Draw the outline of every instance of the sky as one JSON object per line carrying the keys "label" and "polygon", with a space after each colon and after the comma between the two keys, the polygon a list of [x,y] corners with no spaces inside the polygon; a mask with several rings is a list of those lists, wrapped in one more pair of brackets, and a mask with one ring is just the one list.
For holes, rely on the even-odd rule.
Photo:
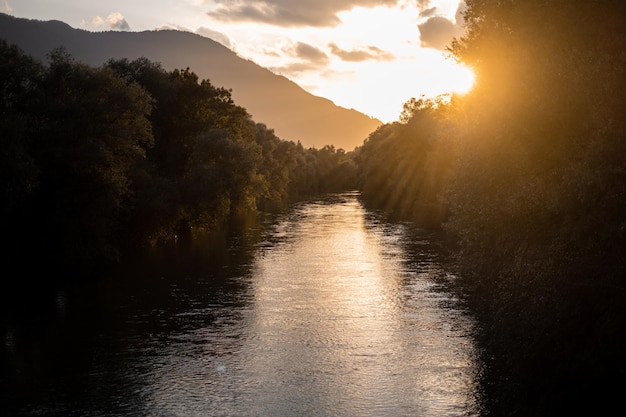
{"label": "sky", "polygon": [[73,27],[93,31],[113,30],[136,31],[171,29],[190,31],[222,43],[239,55],[290,79],[312,94],[330,99],[337,105],[354,109],[387,123],[398,120],[403,104],[411,98],[430,97],[451,92],[462,93],[471,85],[473,75],[469,69],[453,61],[446,49],[453,38],[463,34],[463,0],[113,0],[102,1],[82,0],[1,0],[0,11],[18,17],[41,20],[60,20]]}

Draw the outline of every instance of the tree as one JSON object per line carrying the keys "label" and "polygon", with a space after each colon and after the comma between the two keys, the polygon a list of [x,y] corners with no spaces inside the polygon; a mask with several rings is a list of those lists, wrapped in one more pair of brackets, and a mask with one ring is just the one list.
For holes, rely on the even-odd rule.
{"label": "tree", "polygon": [[[489,345],[503,370],[529,386],[538,384],[532,374],[541,371],[544,376],[540,390],[546,393],[536,402],[549,412],[574,392],[583,392],[586,378],[609,379],[606,375],[623,375],[626,371],[620,353],[626,344],[618,329],[626,324],[623,306],[626,213],[622,199],[626,188],[626,154],[624,104],[620,98],[626,90],[625,55],[621,52],[626,44],[626,4],[605,0],[590,2],[468,0],[466,15],[467,33],[451,45],[456,57],[473,66],[478,78],[473,93],[463,100],[463,110],[456,122],[458,163],[449,196],[451,215],[446,227],[461,238],[463,274],[481,304]],[[500,394],[512,401],[519,396],[502,385]]]}
{"label": "tree", "polygon": [[0,129],[2,133],[0,152],[0,191],[2,206],[2,216],[4,226],[3,230],[12,229],[20,206],[24,200],[38,185],[39,172],[30,152],[33,139],[31,129],[32,125],[35,121],[35,116],[28,108],[30,100],[37,97],[39,93],[36,86],[43,72],[43,66],[27,56],[15,46],[10,46],[5,41],[0,39]]}
{"label": "tree", "polygon": [[151,109],[149,96],[136,84],[127,84],[108,69],[95,69],[74,62],[68,54],[59,49],[50,53],[50,64],[40,84],[42,98],[36,109],[39,115],[37,142],[33,147],[34,158],[42,171],[41,181],[35,198],[30,207],[36,221],[38,233],[48,248],[56,248],[54,255],[68,263],[81,263],[95,258],[116,259],[119,255],[117,233],[123,217],[127,200],[132,196],[131,179],[137,167],[145,159],[145,152],[152,144],[151,128],[147,117]]}
{"label": "tree", "polygon": [[442,99],[412,99],[405,103],[401,122],[381,126],[371,134],[357,153],[357,159],[360,169],[360,185],[364,199],[375,207],[379,207],[402,218],[412,220],[423,227],[438,228],[446,218],[447,205],[443,198],[452,159],[447,148],[448,141],[444,140],[443,134],[448,106]]}

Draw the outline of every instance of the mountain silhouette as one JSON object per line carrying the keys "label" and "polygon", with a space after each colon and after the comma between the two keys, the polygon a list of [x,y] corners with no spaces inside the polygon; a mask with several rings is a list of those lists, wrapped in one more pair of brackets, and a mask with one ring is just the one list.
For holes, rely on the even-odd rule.
{"label": "mountain silhouette", "polygon": [[309,93],[290,80],[239,56],[221,44],[208,38],[188,32],[176,30],[165,30],[134,32],[108,31],[104,32],[92,32],[71,27],[65,23],[56,20],[46,21],[18,18],[0,12],[0,37],[17,46],[32,57],[45,62],[49,53],[54,49],[62,46],[76,60],[92,66],[100,66],[110,59],[127,58],[131,60],[143,57],[160,64],[167,70],[188,68],[202,79],[208,79],[214,86],[231,89],[233,100],[251,114],[254,121],[266,124],[281,139],[301,142],[303,146],[320,148],[328,144],[349,151],[360,145],[382,122],[357,111],[335,105],[332,101]]}

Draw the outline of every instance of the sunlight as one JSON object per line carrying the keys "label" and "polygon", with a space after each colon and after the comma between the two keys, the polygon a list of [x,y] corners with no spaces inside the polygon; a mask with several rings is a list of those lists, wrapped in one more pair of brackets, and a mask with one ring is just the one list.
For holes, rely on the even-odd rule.
{"label": "sunlight", "polygon": [[[250,57],[254,62],[290,79],[312,94],[329,99],[339,106],[356,110],[386,123],[397,121],[406,101],[415,97],[435,97],[452,94],[465,94],[470,91],[474,83],[474,75],[471,69],[456,62],[443,51],[420,46],[418,24],[424,20],[419,8],[412,2],[404,0],[399,7],[357,7],[337,13],[342,24],[326,28],[308,27],[290,29],[289,36],[285,36],[283,29],[251,22],[239,24],[237,30],[231,27],[228,32],[237,42],[233,45],[241,56]],[[458,4],[457,0],[440,0],[435,2],[440,13],[450,19],[454,19]],[[307,45],[310,51],[317,51],[317,55],[301,56],[295,47],[298,43]]]}
{"label": "sunlight", "polygon": [[472,89],[474,85],[475,81],[475,75],[471,68],[460,64],[456,64],[455,67],[451,68],[451,72],[448,78],[448,82],[450,83],[450,88],[451,92],[463,95],[469,93]]}
{"label": "sunlight", "polygon": [[397,121],[405,102],[412,98],[423,96],[432,98],[448,94],[467,94],[471,89],[475,81],[474,72],[469,68],[444,57],[439,51],[422,52],[413,58],[386,62],[360,62],[358,68],[344,63],[337,64],[335,72],[331,74],[302,74],[303,85],[310,86],[309,91],[324,97],[330,97],[338,105],[348,108],[353,108],[378,118],[384,123]]}
{"label": "sunlight", "polygon": [[445,56],[440,52],[432,50],[432,54],[423,56],[417,59],[428,61],[428,66],[422,66],[419,70],[417,75],[422,89],[420,93],[429,97],[434,97],[445,94],[467,94],[472,88],[475,81],[475,76],[472,69]]}
{"label": "sunlight", "polygon": [[374,45],[392,53],[399,57],[411,51],[416,40],[416,25],[420,22],[417,18],[418,12],[408,14],[406,9],[379,6],[370,8],[356,7],[348,11],[340,12],[337,16],[343,21],[341,25],[329,31],[329,35],[346,43],[356,45]]}

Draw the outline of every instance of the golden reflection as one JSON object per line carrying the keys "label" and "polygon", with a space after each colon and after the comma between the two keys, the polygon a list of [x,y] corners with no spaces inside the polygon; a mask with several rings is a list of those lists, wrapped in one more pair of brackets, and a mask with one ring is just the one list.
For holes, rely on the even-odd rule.
{"label": "golden reflection", "polygon": [[[472,339],[468,337],[472,325],[458,310],[439,304],[446,296],[435,291],[431,275],[441,273],[441,268],[430,257],[406,251],[407,229],[400,225],[388,224],[369,217],[354,195],[346,193],[339,201],[306,204],[276,224],[267,240],[273,244],[260,246],[250,276],[241,277],[248,304],[216,303],[207,309],[212,322],[204,328],[172,336],[177,342],[158,354],[158,361],[150,373],[146,387],[149,409],[172,414],[259,416],[328,415],[359,415],[444,417],[477,415]],[[204,307],[193,314],[208,314]]]}
{"label": "golden reflection", "polygon": [[279,227],[280,231],[289,230],[296,236],[289,244],[272,248],[256,262],[253,314],[250,338],[259,347],[249,349],[246,366],[256,374],[278,382],[279,387],[263,389],[261,401],[276,402],[276,395],[294,402],[322,397],[326,408],[341,411],[342,406],[379,410],[382,415],[395,415],[402,409],[423,410],[425,415],[445,415],[451,408],[461,409],[471,402],[472,378],[468,374],[472,359],[467,354],[471,347],[460,342],[434,300],[424,297],[430,290],[427,282],[405,268],[405,252],[400,244],[401,229],[382,232],[379,226],[368,227],[365,222],[365,212],[356,199],[349,199],[342,204],[308,206],[301,209],[296,228]]}

